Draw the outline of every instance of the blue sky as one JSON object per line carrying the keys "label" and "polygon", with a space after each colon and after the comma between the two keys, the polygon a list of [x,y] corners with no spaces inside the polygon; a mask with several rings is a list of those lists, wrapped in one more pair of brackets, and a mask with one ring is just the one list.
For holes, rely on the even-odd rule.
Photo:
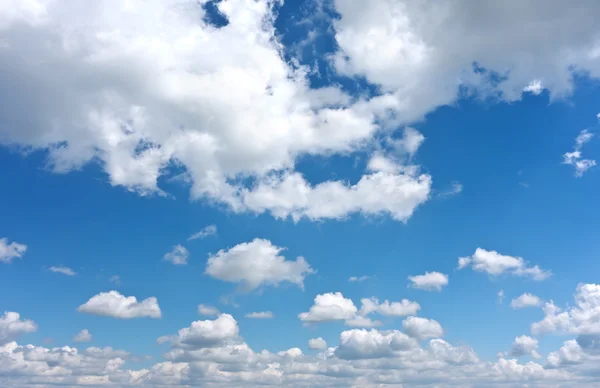
{"label": "blue sky", "polygon": [[[95,384],[113,386],[447,386],[568,386],[572,380],[589,387],[597,385],[600,325],[598,202],[599,111],[600,33],[592,17],[597,4],[583,1],[570,8],[553,1],[544,14],[517,2],[473,7],[460,2],[422,8],[409,2],[376,0],[370,3],[303,1],[245,3],[235,0],[199,4],[181,0],[124,3],[105,0],[86,10],[71,2],[36,0],[0,14],[0,58],[6,65],[0,80],[5,103],[0,113],[0,279],[0,382],[6,387]],[[87,368],[51,358],[67,352],[79,351],[71,358]],[[560,40],[552,25],[572,27]],[[267,319],[246,318],[246,314],[270,312]],[[83,342],[74,336],[85,329],[92,335]],[[327,341],[322,347],[308,345],[316,337]],[[372,312],[362,298],[376,298]],[[215,313],[203,314],[198,305],[210,306]]]}

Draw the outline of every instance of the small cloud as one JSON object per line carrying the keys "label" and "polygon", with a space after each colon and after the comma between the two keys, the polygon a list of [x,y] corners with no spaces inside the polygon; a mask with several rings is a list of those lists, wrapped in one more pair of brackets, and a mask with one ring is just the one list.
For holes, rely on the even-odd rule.
{"label": "small cloud", "polygon": [[183,246],[178,244],[173,247],[172,251],[165,254],[164,256],[164,260],[168,261],[176,265],[186,265],[189,254],[188,250]]}
{"label": "small cloud", "polygon": [[367,280],[371,278],[371,276],[364,275],[359,277],[353,276],[348,279],[349,282],[362,282]]}
{"label": "small cloud", "polygon": [[542,80],[533,80],[531,83],[526,86],[523,90],[523,92],[530,93],[534,95],[538,95],[541,94],[544,89],[543,85],[541,81]]}
{"label": "small cloud", "polygon": [[27,249],[27,245],[18,243],[13,241],[14,242],[9,243],[7,238],[0,238],[0,262],[8,264],[11,263],[13,259],[18,258],[22,258],[25,253]]}
{"label": "small cloud", "polygon": [[535,295],[529,293],[525,293],[518,297],[512,300],[510,306],[514,309],[521,309],[529,307],[539,307],[542,302],[540,298]]}
{"label": "small cloud", "polygon": [[587,129],[583,129],[580,133],[575,140],[575,144],[573,152],[566,152],[563,156],[563,164],[572,165],[575,169],[575,177],[582,177],[585,172],[596,165],[596,161],[589,159],[583,159],[582,152],[583,145],[590,141],[595,135],[591,133]]}
{"label": "small cloud", "polygon": [[411,282],[410,287],[427,291],[441,291],[443,287],[447,286],[449,282],[448,275],[438,272],[427,272],[423,275],[411,276],[408,278]]}
{"label": "small cloud", "polygon": [[117,275],[112,275],[108,280],[108,281],[113,283],[117,285],[119,285],[121,284],[121,280],[119,276]]}
{"label": "small cloud", "polygon": [[186,240],[190,241],[199,239],[203,239],[207,237],[212,236],[217,234],[217,229],[216,225],[208,225],[198,232],[194,233]]}
{"label": "small cloud", "polygon": [[61,266],[51,266],[49,269],[49,271],[56,273],[58,273],[69,276],[75,276],[76,274],[76,272],[71,269],[72,268]]}
{"label": "small cloud", "polygon": [[207,316],[218,316],[220,313],[219,309],[213,306],[200,304],[199,306],[198,304],[198,312],[200,315]]}
{"label": "small cloud", "polygon": [[255,319],[271,319],[275,317],[271,311],[265,311],[263,312],[253,312],[245,315],[246,318]]}
{"label": "small cloud", "polygon": [[92,336],[88,329],[83,329],[77,334],[73,337],[73,341],[76,342],[80,343],[84,342],[88,342],[92,341]]}
{"label": "small cloud", "polygon": [[463,185],[459,182],[452,182],[450,187],[447,189],[443,191],[438,194],[438,197],[442,198],[446,198],[454,196],[460,194],[463,190]]}

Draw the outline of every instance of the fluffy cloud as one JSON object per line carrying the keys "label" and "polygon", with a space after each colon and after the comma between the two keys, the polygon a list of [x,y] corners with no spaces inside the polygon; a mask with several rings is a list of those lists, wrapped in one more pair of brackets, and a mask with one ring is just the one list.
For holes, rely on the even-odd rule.
{"label": "fluffy cloud", "polygon": [[415,315],[421,308],[418,303],[404,299],[399,302],[390,302],[386,300],[380,304],[377,298],[372,297],[371,299],[365,298],[361,299],[361,303],[362,305],[359,314],[365,316],[374,312],[386,316],[402,316]]}
{"label": "fluffy cloud", "polygon": [[255,319],[271,319],[275,317],[271,311],[265,311],[263,312],[255,312],[249,313],[245,315],[246,318]]}
{"label": "fluffy cloud", "polygon": [[156,318],[161,318],[161,310],[155,297],[150,297],[140,302],[133,296],[127,297],[122,295],[116,291],[110,291],[97,294],[91,298],[84,304],[78,307],[78,311],[89,314],[105,316],[122,319],[128,319],[145,317]]}
{"label": "fluffy cloud", "polygon": [[575,177],[581,177],[588,170],[596,165],[596,161],[588,159],[583,159],[582,154],[582,148],[584,144],[588,142],[595,136],[586,129],[583,129],[577,137],[575,141],[574,151],[568,152],[563,155],[563,163],[574,166],[575,172]]}
{"label": "fluffy cloud", "polygon": [[315,297],[313,305],[308,312],[304,312],[299,314],[300,319],[305,322],[322,322],[338,320],[345,320],[354,318],[358,311],[352,300],[346,298],[339,292],[327,293],[318,295]]}
{"label": "fluffy cloud", "polygon": [[211,236],[216,235],[217,231],[217,229],[216,225],[208,225],[201,230],[191,235],[188,239],[188,241],[194,240],[201,239]]}
{"label": "fluffy cloud", "polygon": [[91,342],[92,340],[92,334],[87,330],[89,329],[83,329],[73,337],[73,341],[76,342]]}
{"label": "fluffy cloud", "polygon": [[342,332],[340,336],[340,343],[335,352],[336,356],[345,359],[370,359],[377,358],[392,357],[396,351],[406,350],[417,347],[416,341],[400,331],[380,332],[373,329],[369,331],[363,329],[361,330],[355,329]]}
{"label": "fluffy cloud", "polygon": [[227,250],[221,250],[216,254],[210,255],[206,268],[206,274],[218,279],[229,282],[240,283],[242,288],[249,290],[271,285],[276,286],[285,281],[303,287],[304,278],[314,272],[303,257],[298,257],[295,261],[287,260],[279,254],[285,249],[274,245],[268,240],[257,238],[250,242],[239,244]]}
{"label": "fluffy cloud", "polygon": [[14,242],[9,243],[7,238],[0,238],[0,262],[5,263],[11,263],[13,259],[18,258],[22,258],[28,247],[24,244],[22,244],[12,241]]}
{"label": "fluffy cloud", "polygon": [[510,306],[514,309],[520,309],[530,307],[535,307],[540,306],[541,302],[541,298],[529,293],[525,293],[512,300]]}
{"label": "fluffy cloud", "polygon": [[200,304],[198,306],[198,312],[200,315],[207,316],[218,316],[220,313],[219,309],[213,306]]}
{"label": "fluffy cloud", "polygon": [[6,311],[0,318],[0,345],[4,344],[17,338],[22,334],[31,333],[37,331],[38,325],[33,321],[28,319],[22,320],[19,313]]}
{"label": "fluffy cloud", "polygon": [[443,274],[438,272],[427,272],[423,275],[411,276],[408,278],[411,282],[411,287],[428,291],[440,291],[444,286],[448,285],[448,275]]}
{"label": "fluffy cloud", "polygon": [[172,250],[164,255],[164,260],[168,261],[176,265],[186,265],[189,254],[188,250],[184,246],[180,245],[175,245]]}
{"label": "fluffy cloud", "polygon": [[319,337],[318,338],[314,338],[309,340],[308,343],[309,348],[313,350],[323,350],[327,349],[327,343],[323,338]]}
{"label": "fluffy cloud", "polygon": [[531,325],[531,330],[534,335],[552,332],[579,334],[600,334],[600,285],[596,284],[579,284],[575,296],[575,305],[563,311],[551,301],[543,305],[544,319]]}
{"label": "fluffy cloud", "polygon": [[430,319],[418,317],[409,317],[402,322],[402,326],[405,332],[410,336],[418,339],[435,338],[443,336],[444,332],[441,326],[437,321]]}
{"label": "fluffy cloud", "polygon": [[56,273],[60,273],[64,275],[71,276],[75,276],[76,274],[76,272],[71,269],[71,268],[63,266],[52,266],[48,269],[52,272]]}
{"label": "fluffy cloud", "polygon": [[523,336],[516,337],[513,343],[509,352],[509,356],[514,357],[530,356],[534,358],[539,358],[541,357],[537,351],[538,349],[538,341],[535,339],[525,335],[521,335]]}
{"label": "fluffy cloud", "polygon": [[459,258],[458,265],[458,269],[462,269],[471,266],[475,271],[484,272],[494,276],[500,275],[506,273],[518,276],[530,277],[534,280],[539,281],[544,280],[551,276],[551,272],[540,268],[539,266],[529,266],[523,258],[503,255],[495,251],[488,251],[478,247],[472,256]]}
{"label": "fluffy cloud", "polygon": [[238,339],[239,332],[239,328],[235,319],[230,314],[221,314],[214,320],[193,321],[189,327],[180,329],[177,335],[169,338],[174,348],[177,347],[192,349],[218,347]]}

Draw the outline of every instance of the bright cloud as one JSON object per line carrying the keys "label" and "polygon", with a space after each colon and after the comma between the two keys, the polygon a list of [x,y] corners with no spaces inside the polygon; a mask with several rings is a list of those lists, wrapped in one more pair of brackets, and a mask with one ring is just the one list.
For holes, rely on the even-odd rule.
{"label": "bright cloud", "polygon": [[541,358],[540,354],[537,352],[538,348],[538,341],[535,339],[525,335],[516,337],[513,343],[509,352],[509,357],[515,357],[530,356],[534,358]]}
{"label": "bright cloud", "polygon": [[582,155],[582,151],[583,145],[590,141],[595,136],[587,129],[583,129],[580,133],[575,140],[574,151],[563,154],[563,163],[574,166],[575,172],[575,177],[581,177],[588,170],[596,165],[596,161],[589,159],[584,159]]}
{"label": "bright cloud", "polygon": [[354,318],[358,311],[352,300],[345,298],[340,292],[317,295],[314,300],[314,303],[308,312],[304,312],[298,315],[300,319],[305,322],[322,322],[340,320],[345,320]]}
{"label": "bright cloud", "polygon": [[27,245],[18,243],[13,241],[9,243],[7,238],[0,238],[0,262],[5,263],[11,263],[14,259],[18,258],[22,258],[27,249]]}
{"label": "bright cloud", "polygon": [[530,307],[536,307],[540,306],[541,302],[541,298],[529,293],[525,293],[512,300],[510,306],[514,309],[520,309]]}
{"label": "bright cloud", "polygon": [[374,297],[370,298],[364,298],[360,300],[362,305],[359,314],[365,316],[375,312],[376,313],[385,316],[403,316],[414,315],[419,311],[421,307],[418,303],[404,299],[399,302],[390,302],[386,300],[380,303],[378,299]]}
{"label": "bright cloud", "polygon": [[188,239],[188,241],[206,238],[207,237],[212,236],[217,234],[217,229],[216,225],[208,225],[201,230],[191,235]]}
{"label": "bright cloud", "polygon": [[83,329],[73,337],[73,341],[76,342],[91,342],[93,337],[92,338],[92,334],[87,330],[89,329]]}
{"label": "bright cloud", "polygon": [[78,307],[78,311],[84,313],[122,319],[127,319],[147,317],[152,318],[161,318],[161,312],[156,297],[150,297],[139,302],[134,296],[128,297],[121,295],[118,291],[101,292],[91,298],[85,303]]}
{"label": "bright cloud", "polygon": [[327,343],[323,338],[319,337],[318,338],[314,338],[309,340],[308,343],[309,348],[313,350],[323,350],[327,349]]}
{"label": "bright cloud", "polygon": [[52,272],[58,273],[69,276],[75,276],[76,274],[76,272],[71,269],[71,268],[63,266],[52,266],[48,269]]}
{"label": "bright cloud", "polygon": [[188,250],[184,246],[180,245],[175,245],[172,250],[164,255],[164,260],[168,261],[176,265],[186,265],[189,254]]}
{"label": "bright cloud", "polygon": [[441,291],[443,287],[448,285],[448,275],[437,272],[427,272],[423,275],[411,276],[408,278],[411,282],[411,287],[428,291]]}
{"label": "bright cloud", "polygon": [[38,327],[34,321],[27,319],[21,319],[20,313],[7,311],[2,315],[0,317],[0,345],[1,345],[14,340],[23,334],[30,333],[37,331]]}
{"label": "bright cloud", "polygon": [[523,258],[503,255],[495,251],[488,251],[478,247],[472,256],[459,258],[458,265],[458,269],[462,269],[471,266],[473,270],[480,272],[486,272],[491,275],[497,276],[505,273],[525,277],[531,277],[533,280],[540,281],[544,280],[551,276],[551,272],[540,268],[538,265],[530,266],[525,262]]}

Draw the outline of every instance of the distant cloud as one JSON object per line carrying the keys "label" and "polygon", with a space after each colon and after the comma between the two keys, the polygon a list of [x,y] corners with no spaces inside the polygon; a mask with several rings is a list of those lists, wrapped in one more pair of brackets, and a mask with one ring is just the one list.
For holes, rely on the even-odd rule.
{"label": "distant cloud", "polygon": [[530,307],[537,307],[541,305],[541,298],[529,293],[525,293],[518,297],[512,300],[510,306],[514,309],[520,309]]}
{"label": "distant cloud", "polygon": [[171,262],[172,264],[179,265],[186,265],[189,254],[188,250],[184,246],[180,245],[174,245],[171,252],[166,253],[163,258],[167,261]]}
{"label": "distant cloud", "polygon": [[271,319],[275,317],[271,311],[265,311],[263,312],[255,312],[249,313],[245,315],[246,318],[255,319]]}
{"label": "distant cloud", "polygon": [[311,350],[323,350],[327,349],[327,343],[323,338],[319,337],[317,338],[313,338],[308,341],[308,345]]}
{"label": "distant cloud", "polygon": [[76,272],[71,269],[71,268],[63,266],[51,266],[49,269],[50,271],[56,273],[60,273],[69,276],[75,276],[76,274]]}
{"label": "distant cloud", "polygon": [[480,272],[485,272],[494,276],[500,275],[505,273],[525,277],[531,277],[533,280],[540,281],[544,280],[551,276],[551,271],[541,269],[539,266],[529,266],[523,258],[503,255],[495,251],[488,251],[478,247],[472,256],[458,258],[458,270],[471,266],[473,270]]}
{"label": "distant cloud", "polygon": [[150,297],[140,302],[134,296],[126,297],[115,291],[110,291],[97,294],[91,298],[84,304],[78,307],[79,312],[122,319],[127,319],[147,317],[152,318],[161,318],[161,312],[156,297]]}
{"label": "distant cloud", "polygon": [[585,172],[596,165],[596,161],[589,159],[583,159],[582,153],[582,149],[583,145],[590,141],[595,135],[591,133],[587,129],[583,129],[580,133],[575,140],[574,151],[563,154],[563,164],[572,165],[575,170],[575,177],[582,177]]}
{"label": "distant cloud", "polygon": [[208,225],[198,232],[195,233],[188,237],[188,241],[194,240],[201,239],[217,234],[217,229],[216,225]]}
{"label": "distant cloud", "polygon": [[198,306],[198,312],[200,315],[207,316],[217,316],[220,314],[220,310],[213,306],[200,304]]}
{"label": "distant cloud", "polygon": [[438,194],[438,197],[442,198],[446,198],[454,196],[460,194],[463,190],[463,185],[459,182],[452,182],[451,187],[443,191]]}
{"label": "distant cloud", "polygon": [[13,341],[23,334],[36,332],[38,328],[37,324],[33,321],[28,319],[21,319],[20,313],[7,311],[2,315],[0,315],[0,346],[8,342]]}
{"label": "distant cloud", "polygon": [[349,282],[362,282],[367,280],[371,278],[371,276],[364,275],[359,277],[353,276],[348,279]]}
{"label": "distant cloud", "polygon": [[449,282],[448,279],[448,275],[438,272],[427,272],[423,275],[411,276],[408,278],[411,282],[410,287],[423,290],[430,291],[441,291],[443,287],[447,286]]}
{"label": "distant cloud", "polygon": [[81,343],[82,342],[88,342],[92,341],[92,336],[88,329],[83,329],[77,334],[73,337],[73,341]]}
{"label": "distant cloud", "polygon": [[10,264],[14,258],[22,258],[27,249],[27,245],[14,242],[9,243],[7,238],[0,238],[0,262]]}
{"label": "distant cloud", "polygon": [[541,94],[544,89],[544,88],[541,81],[539,80],[534,80],[524,88],[523,91],[526,92],[536,95],[537,95]]}
{"label": "distant cloud", "polygon": [[117,275],[112,275],[108,280],[108,281],[113,283],[117,285],[119,285],[121,284],[121,280],[119,276]]}

